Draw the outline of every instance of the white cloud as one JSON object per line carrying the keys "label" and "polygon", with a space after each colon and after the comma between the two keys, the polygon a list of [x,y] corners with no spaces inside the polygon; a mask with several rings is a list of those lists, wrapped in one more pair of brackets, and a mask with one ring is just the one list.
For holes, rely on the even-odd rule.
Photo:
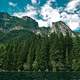
{"label": "white cloud", "polygon": [[17,3],[9,2],[9,5],[13,7],[16,7],[17,5]]}
{"label": "white cloud", "polygon": [[[77,8],[80,4],[80,0],[74,0],[70,1],[64,10],[61,14],[61,20],[67,23],[68,26],[73,30],[74,30],[78,27],[80,27],[80,17],[79,16],[80,12],[76,13],[74,12],[78,9]],[[69,13],[70,14],[67,13],[68,11]],[[72,13],[73,13],[73,14],[72,15]]]}
{"label": "white cloud", "polygon": [[38,23],[39,27],[44,27],[42,26],[47,27],[50,25],[45,21],[41,20],[36,20]]}
{"label": "white cloud", "polygon": [[31,0],[32,4],[39,4],[41,2],[38,0]]}
{"label": "white cloud", "polygon": [[70,19],[68,23],[69,27],[73,30],[74,30],[78,27],[80,27],[80,19],[78,15],[76,14],[74,14],[70,16]]}
{"label": "white cloud", "polygon": [[78,22],[68,22],[69,27],[73,30],[78,29],[76,28],[80,26]]}
{"label": "white cloud", "polygon": [[25,12],[22,12],[14,13],[13,16],[21,17],[20,18],[24,16],[28,16],[34,19],[34,15],[38,14],[37,13],[36,9],[32,6],[31,5],[27,5],[25,8]]}
{"label": "white cloud", "polygon": [[73,0],[71,1],[70,1],[66,7],[65,11],[66,10],[68,12],[73,12],[73,14],[75,10],[76,12],[76,7],[80,5],[80,0]]}
{"label": "white cloud", "polygon": [[61,13],[61,20],[65,22],[65,24],[66,22],[68,26],[73,30],[74,30],[78,27],[80,26],[80,19],[78,15],[79,14],[69,14],[65,12]]}
{"label": "white cloud", "polygon": [[37,2],[37,0],[32,0],[32,4],[36,4]]}
{"label": "white cloud", "polygon": [[42,15],[44,20],[48,22],[46,23],[50,22],[50,25],[53,21],[54,22],[60,21],[60,15],[58,11],[59,10],[54,9],[47,4],[43,6],[41,10],[41,15]]}
{"label": "white cloud", "polygon": [[48,0],[46,4],[44,5],[51,5],[51,2],[56,2],[56,0]]}

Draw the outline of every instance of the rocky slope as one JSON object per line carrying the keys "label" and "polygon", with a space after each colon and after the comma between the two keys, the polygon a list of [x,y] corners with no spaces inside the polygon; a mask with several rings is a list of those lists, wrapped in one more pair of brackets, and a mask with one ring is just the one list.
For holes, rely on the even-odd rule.
{"label": "rocky slope", "polygon": [[64,35],[68,34],[66,33],[68,32],[71,36],[75,37],[74,36],[77,34],[71,30],[65,23],[61,21],[53,23],[52,22],[52,27],[47,27],[49,28],[44,27],[40,28],[39,27],[37,22],[31,18],[27,16],[22,17],[24,18],[19,18],[14,16],[10,16],[10,15],[6,13],[0,12],[0,32],[1,34],[0,39],[4,39],[4,35],[5,37],[10,34],[15,35],[15,33],[18,34],[17,36],[21,35],[20,36],[22,35],[17,33],[21,32],[19,31],[24,32],[24,31],[27,32],[25,31],[29,32],[27,34],[30,32],[34,34],[39,35],[39,34],[43,36],[48,35],[49,35],[49,34],[54,32],[58,34],[62,33]]}
{"label": "rocky slope", "polygon": [[64,36],[68,33],[72,36],[75,36],[77,34],[71,30],[64,22],[60,21],[57,22],[53,23],[52,22],[52,27],[51,32],[54,32],[58,34],[62,33]]}

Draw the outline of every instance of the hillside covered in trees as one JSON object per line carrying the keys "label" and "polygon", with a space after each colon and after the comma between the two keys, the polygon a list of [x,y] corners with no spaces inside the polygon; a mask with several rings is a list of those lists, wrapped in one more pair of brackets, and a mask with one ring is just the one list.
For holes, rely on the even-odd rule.
{"label": "hillside covered in trees", "polygon": [[[60,21],[61,22],[54,23],[52,28],[48,28],[42,27],[44,28],[39,28],[37,22],[36,22],[32,19],[28,17],[24,17],[21,19],[16,17],[12,17],[7,14],[0,13],[0,71],[39,71],[37,72],[41,71],[52,72],[63,71],[67,72],[68,71],[80,71],[80,37],[76,34],[77,33],[70,30],[64,23]],[[8,20],[7,22],[5,21]]]}
{"label": "hillside covered in trees", "polygon": [[71,37],[67,32],[67,35],[65,36],[63,36],[62,33],[58,35],[55,33],[50,34],[49,38],[48,36],[43,37],[39,35],[36,35],[30,32],[28,32],[28,35],[24,30],[24,35],[21,35],[20,38],[17,34],[17,36],[18,37],[12,38],[9,40],[7,40],[7,37],[5,41],[0,43],[0,70],[3,71],[54,71],[52,72],[61,71],[80,71],[80,38],[78,37],[74,37],[76,38]]}

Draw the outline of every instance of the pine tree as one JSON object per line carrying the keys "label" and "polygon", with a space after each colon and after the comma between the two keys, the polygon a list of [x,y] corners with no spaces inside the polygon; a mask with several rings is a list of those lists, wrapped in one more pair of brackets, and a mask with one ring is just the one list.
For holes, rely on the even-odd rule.
{"label": "pine tree", "polygon": [[67,32],[65,38],[65,46],[64,44],[65,50],[65,65],[66,71],[70,71],[72,66],[72,60],[71,56],[72,56],[71,52],[73,45],[73,43],[71,35]]}
{"label": "pine tree", "polygon": [[50,52],[49,50],[50,56],[51,66],[53,67],[53,71],[54,73],[57,69],[56,70],[56,65],[58,61],[58,54],[59,52],[58,43],[59,45],[58,41],[59,43],[58,36],[56,33],[52,33],[54,34],[51,34],[50,39]]}
{"label": "pine tree", "polygon": [[77,37],[73,38],[73,43],[72,56],[72,67],[73,71],[79,71],[80,69],[80,37],[76,36]]}

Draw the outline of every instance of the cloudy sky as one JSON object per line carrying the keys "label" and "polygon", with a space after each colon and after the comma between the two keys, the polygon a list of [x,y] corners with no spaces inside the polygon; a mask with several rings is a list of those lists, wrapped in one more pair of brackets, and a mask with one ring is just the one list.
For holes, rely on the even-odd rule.
{"label": "cloudy sky", "polygon": [[24,16],[29,16],[37,21],[40,27],[45,26],[45,27],[50,26],[51,26],[53,21],[54,22],[60,21],[60,20],[65,22],[72,30],[79,29],[80,29],[80,0],[1,0],[0,3],[0,12],[7,12],[12,15],[15,16],[21,17]]}

